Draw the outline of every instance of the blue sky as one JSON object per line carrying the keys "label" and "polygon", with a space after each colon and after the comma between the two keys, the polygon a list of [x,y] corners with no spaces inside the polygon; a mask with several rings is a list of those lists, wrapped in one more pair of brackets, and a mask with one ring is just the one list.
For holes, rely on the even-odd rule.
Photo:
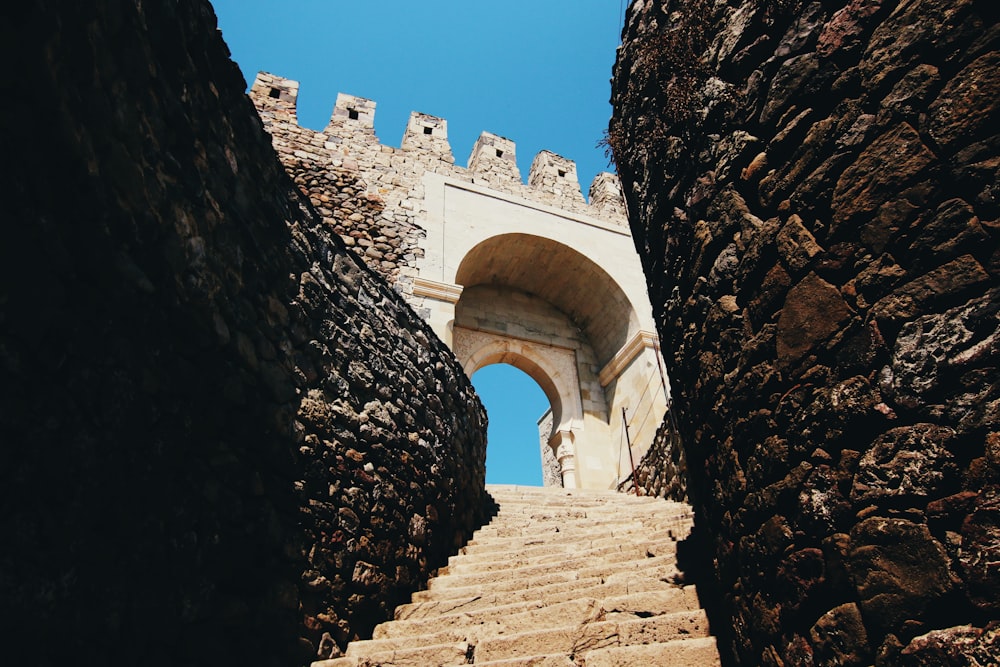
{"label": "blue sky", "polygon": [[[380,1],[312,0],[213,0],[222,34],[249,84],[260,70],[300,81],[298,112],[300,124],[317,130],[325,127],[339,91],[376,100],[375,130],[383,144],[398,146],[411,110],[445,118],[456,164],[465,165],[474,142],[483,130],[516,141],[518,167],[526,180],[533,157],[544,148],[576,161],[584,196],[595,174],[609,169],[603,150],[597,146],[611,114],[609,80],[619,38],[623,0],[506,0],[502,2],[384,0]],[[536,420],[549,405],[538,387],[518,370],[500,365],[479,371],[473,381],[490,414],[487,482],[541,484]]]}

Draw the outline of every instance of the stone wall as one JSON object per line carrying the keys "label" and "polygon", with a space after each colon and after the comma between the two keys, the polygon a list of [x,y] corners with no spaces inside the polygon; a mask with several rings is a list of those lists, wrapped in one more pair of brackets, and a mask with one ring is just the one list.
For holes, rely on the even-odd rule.
{"label": "stone wall", "polygon": [[999,226],[1000,18],[996,3],[972,0],[635,0],[630,9],[613,81],[614,114],[609,131],[666,356],[688,465],[690,490],[713,565],[715,629],[731,665],[957,665],[998,663],[1000,640],[992,622],[1000,618],[1000,335]]}
{"label": "stone wall", "polygon": [[669,412],[658,428],[649,449],[635,465],[635,469],[617,487],[618,491],[625,493],[635,493],[638,485],[639,494],[684,502],[688,502],[687,489],[688,477],[683,447],[680,441],[678,424]]}
{"label": "stone wall", "polygon": [[[6,5],[0,25],[5,62],[18,64],[18,84],[2,108],[4,156],[11,168],[5,180],[4,240],[0,245],[0,452],[0,616],[7,658],[25,664],[296,665],[368,631],[427,577],[481,521],[486,416],[453,356],[393,290],[357,260],[299,193],[279,163],[218,32],[208,2],[35,2]],[[337,174],[326,207],[334,216],[377,215],[379,209],[353,175]]]}

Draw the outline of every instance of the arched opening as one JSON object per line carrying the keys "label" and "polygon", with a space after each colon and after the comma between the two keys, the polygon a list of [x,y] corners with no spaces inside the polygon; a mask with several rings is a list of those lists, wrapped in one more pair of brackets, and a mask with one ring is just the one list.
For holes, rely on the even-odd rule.
{"label": "arched opening", "polygon": [[[486,467],[486,482],[492,484],[514,484],[541,487],[545,482],[545,453],[542,449],[542,437],[547,442],[549,433],[539,436],[539,420],[550,411],[550,402],[540,385],[525,372],[507,363],[495,363],[479,369],[472,377],[472,382],[486,409],[489,419]],[[554,463],[554,458],[550,456],[549,467]],[[551,483],[552,470],[549,475]]]}
{"label": "arched opening", "polygon": [[[478,289],[506,287],[516,292],[533,297],[556,308],[565,315],[595,352],[597,363],[604,366],[639,329],[639,320],[630,300],[612,276],[594,261],[577,251],[555,240],[529,234],[509,233],[491,237],[473,247],[462,260],[456,272],[455,282],[466,289],[459,304],[475,298]],[[456,316],[456,326],[476,326],[462,319],[460,311]],[[489,302],[497,303],[496,298],[491,296]]]}
{"label": "arched opening", "polygon": [[631,433],[632,450],[640,456],[654,439],[656,425],[653,418],[632,422],[635,415],[652,415],[665,409],[663,397],[648,390],[657,364],[653,335],[640,327],[640,319],[630,300],[613,276],[580,252],[558,241],[525,233],[506,233],[483,240],[466,252],[455,271],[455,289],[436,291],[450,301],[450,309],[440,309],[449,343],[469,377],[485,366],[505,362],[525,372],[541,387],[552,408],[539,439],[547,437],[547,451],[559,466],[555,483],[567,488],[612,488],[621,477],[620,460],[628,461],[617,442],[625,420],[642,427]]}

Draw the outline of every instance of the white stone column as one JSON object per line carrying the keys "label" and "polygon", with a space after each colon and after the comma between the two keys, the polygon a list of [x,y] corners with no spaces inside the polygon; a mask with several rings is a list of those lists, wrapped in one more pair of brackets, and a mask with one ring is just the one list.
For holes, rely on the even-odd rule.
{"label": "white stone column", "polygon": [[559,429],[552,437],[549,442],[559,463],[564,488],[577,488],[576,477],[576,469],[574,435],[570,429]]}

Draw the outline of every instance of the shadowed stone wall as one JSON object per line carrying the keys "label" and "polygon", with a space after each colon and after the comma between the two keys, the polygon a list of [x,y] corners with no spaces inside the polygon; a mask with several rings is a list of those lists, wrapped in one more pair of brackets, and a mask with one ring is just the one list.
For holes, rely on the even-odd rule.
{"label": "shadowed stone wall", "polygon": [[[4,180],[4,239],[0,246],[0,510],[0,616],[7,658],[19,664],[291,665],[334,652],[352,636],[369,632],[469,535],[481,519],[486,417],[461,369],[429,328],[323,224],[280,166],[205,2],[34,2],[6,4],[0,13],[4,61],[18,64],[18,82],[1,109],[3,154],[11,167]],[[336,187],[358,192],[346,175]]]}
{"label": "shadowed stone wall", "polygon": [[971,0],[636,0],[630,9],[613,81],[614,114],[609,132],[647,279],[674,393],[699,529],[707,541],[715,588],[715,628],[732,665],[995,665],[1000,649],[995,622],[1000,616],[1000,265],[998,216],[1000,14],[996,3]]}

